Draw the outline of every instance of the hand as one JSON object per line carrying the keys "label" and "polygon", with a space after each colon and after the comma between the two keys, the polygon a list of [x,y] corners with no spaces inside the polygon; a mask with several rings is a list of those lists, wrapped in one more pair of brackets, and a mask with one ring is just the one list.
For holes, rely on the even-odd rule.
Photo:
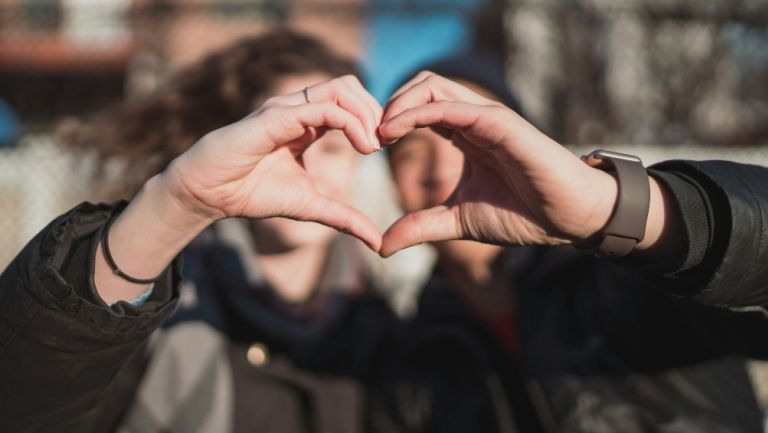
{"label": "hand", "polygon": [[256,218],[280,216],[300,220],[319,222],[358,237],[376,251],[380,245],[380,233],[374,224],[358,211],[343,203],[324,197],[318,193],[303,166],[301,153],[328,128],[342,130],[356,150],[366,155],[379,149],[375,132],[381,118],[383,110],[354,77],[348,76],[315,85],[307,90],[312,102],[308,103],[301,92],[270,98],[256,111],[241,121],[209,133],[187,152],[174,161],[164,175],[169,188],[178,199],[194,212],[215,219],[238,216]]}
{"label": "hand", "polygon": [[[156,277],[190,241],[214,221],[221,218],[239,216],[257,218],[280,216],[322,223],[358,237],[376,252],[380,248],[381,236],[376,226],[357,210],[319,194],[302,164],[302,154],[307,147],[327,129],[341,129],[356,150],[365,155],[379,149],[375,131],[382,115],[382,108],[363,88],[357,79],[349,76],[314,85],[307,90],[312,102],[307,103],[302,92],[271,98],[255,112],[239,122],[209,133],[190,149],[179,157],[162,173],[147,181],[142,189],[115,221],[109,234],[112,255],[124,273],[143,279]],[[94,280],[99,295],[107,303],[133,299],[145,291],[146,286],[129,282],[114,275],[105,260],[99,244],[96,257]]]}
{"label": "hand", "polygon": [[464,153],[465,161],[462,176],[454,192],[442,205],[404,216],[389,228],[383,238],[381,255],[388,256],[401,249],[418,243],[454,239],[471,239],[489,243],[509,245],[557,245],[587,238],[605,225],[612,211],[617,195],[616,180],[605,172],[590,168],[567,150],[537,130],[514,112],[498,103],[483,97],[456,83],[428,72],[421,74],[401,88],[388,103],[379,134],[384,141],[395,141],[419,127],[432,127],[449,139]]}

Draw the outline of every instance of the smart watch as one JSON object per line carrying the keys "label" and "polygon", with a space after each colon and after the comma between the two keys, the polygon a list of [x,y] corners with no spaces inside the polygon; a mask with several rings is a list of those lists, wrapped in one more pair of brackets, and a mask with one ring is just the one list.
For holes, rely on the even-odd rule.
{"label": "smart watch", "polygon": [[596,150],[580,158],[590,166],[601,170],[615,172],[618,180],[618,197],[611,216],[606,226],[597,233],[584,241],[573,245],[578,248],[586,250],[594,255],[606,257],[620,257],[629,254],[640,241],[644,238],[650,203],[650,188],[647,172],[642,163],[641,159],[636,156],[603,150]]}

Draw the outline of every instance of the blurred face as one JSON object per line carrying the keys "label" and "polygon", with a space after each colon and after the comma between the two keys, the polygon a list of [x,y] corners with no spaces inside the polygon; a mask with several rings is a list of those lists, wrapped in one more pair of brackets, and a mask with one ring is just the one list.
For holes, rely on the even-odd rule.
{"label": "blurred face", "polygon": [[[388,155],[394,181],[399,192],[404,210],[409,213],[435,206],[446,200],[456,188],[463,171],[464,155],[452,142],[428,128],[416,130],[393,145],[389,147]],[[440,255],[459,262],[469,261],[477,258],[494,256],[501,250],[499,247],[470,241],[448,241],[435,244]],[[483,96],[493,98],[493,96],[483,89],[465,82],[458,81]]]}
{"label": "blurred face", "polygon": [[400,194],[403,207],[406,212],[412,212],[435,206],[446,200],[455,188],[461,176],[464,159],[463,153],[448,140],[442,137],[430,129],[425,128],[414,131],[389,148],[389,158],[395,182]]}
{"label": "blurred face", "polygon": [[[341,131],[328,131],[307,149],[303,155],[304,165],[318,192],[327,197],[342,201],[346,200],[350,192],[356,165],[357,154]],[[271,218],[253,222],[254,234],[261,242],[259,250],[266,253],[268,249],[278,252],[289,250],[300,247],[327,243],[336,234],[335,230],[317,223],[296,221],[285,218]],[[310,85],[333,78],[324,74],[309,74],[305,75],[288,76],[278,82],[272,92],[274,94],[284,94],[298,91]]]}

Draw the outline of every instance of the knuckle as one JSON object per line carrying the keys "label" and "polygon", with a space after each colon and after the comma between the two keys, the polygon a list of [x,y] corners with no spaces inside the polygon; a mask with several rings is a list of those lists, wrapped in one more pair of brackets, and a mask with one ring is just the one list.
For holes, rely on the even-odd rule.
{"label": "knuckle", "polygon": [[423,80],[428,78],[435,74],[431,71],[427,70],[421,70],[417,75],[417,77]]}
{"label": "knuckle", "polygon": [[274,96],[273,97],[267,98],[261,106],[262,108],[266,109],[280,105],[278,101],[278,97]]}
{"label": "knuckle", "polygon": [[276,105],[272,105],[268,106],[264,105],[261,110],[259,115],[267,117],[272,117],[280,115],[283,110],[283,107]]}
{"label": "knuckle", "polygon": [[438,84],[444,81],[446,79],[441,76],[435,73],[431,72],[428,71],[428,75],[426,76],[425,81],[430,84]]}
{"label": "knuckle", "polygon": [[347,74],[343,76],[342,75],[341,79],[343,82],[349,85],[361,85],[361,83],[358,78],[358,77],[352,74]]}
{"label": "knuckle", "polygon": [[318,108],[322,111],[322,117],[328,122],[336,122],[340,119],[343,119],[345,112],[339,109],[337,105],[329,101],[325,101],[318,104]]}
{"label": "knuckle", "polygon": [[497,104],[488,107],[491,117],[492,116],[497,119],[503,118],[504,117],[509,116],[512,110],[501,104]]}
{"label": "knuckle", "polygon": [[336,104],[329,101],[323,101],[318,104],[318,106],[327,112],[331,111],[335,112],[337,108],[338,108]]}
{"label": "knuckle", "polygon": [[196,144],[199,147],[206,147],[211,145],[211,143],[216,143],[218,140],[218,135],[221,134],[220,128],[209,132],[204,135],[200,138],[198,140]]}
{"label": "knuckle", "polygon": [[[281,125],[282,128],[288,128],[295,122],[296,116],[290,114],[289,107],[281,106],[276,106],[266,109],[263,113],[264,119],[267,124],[272,124]],[[256,123],[251,126],[253,126],[261,123]]]}

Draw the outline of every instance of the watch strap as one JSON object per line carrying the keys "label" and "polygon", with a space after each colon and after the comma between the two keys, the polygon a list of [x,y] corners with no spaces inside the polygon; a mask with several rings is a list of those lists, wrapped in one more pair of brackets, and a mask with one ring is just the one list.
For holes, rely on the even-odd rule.
{"label": "watch strap", "polygon": [[600,256],[619,257],[627,255],[644,237],[650,202],[650,189],[647,172],[639,158],[629,155],[604,151],[597,151],[583,158],[591,166],[608,171],[615,171],[618,182],[618,197],[612,214],[606,226],[590,239],[576,246]]}

